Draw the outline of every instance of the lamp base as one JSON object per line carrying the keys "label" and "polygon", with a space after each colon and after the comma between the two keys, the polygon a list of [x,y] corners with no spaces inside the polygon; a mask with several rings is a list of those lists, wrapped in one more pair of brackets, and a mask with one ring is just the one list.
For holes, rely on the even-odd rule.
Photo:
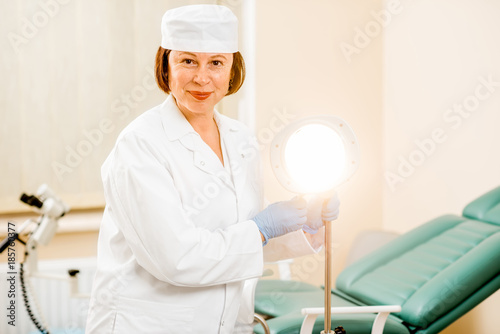
{"label": "lamp base", "polygon": [[342,326],[339,326],[335,328],[334,333],[335,334],[346,334],[346,332]]}
{"label": "lamp base", "polygon": [[330,329],[329,333],[326,333],[325,330],[321,331],[321,334],[346,334],[346,333],[345,329],[341,326],[339,326],[334,329],[336,330],[331,331]]}

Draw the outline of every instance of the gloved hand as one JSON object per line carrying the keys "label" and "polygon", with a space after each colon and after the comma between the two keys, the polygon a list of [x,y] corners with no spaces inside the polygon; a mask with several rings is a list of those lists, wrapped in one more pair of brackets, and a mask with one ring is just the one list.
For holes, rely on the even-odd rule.
{"label": "gloved hand", "polygon": [[307,223],[303,226],[303,230],[308,233],[313,234],[317,233],[319,229],[323,226],[323,221],[332,221],[338,218],[340,202],[336,192],[331,196],[326,198],[318,194],[308,201],[307,210]]}
{"label": "gloved hand", "polygon": [[256,215],[253,219],[257,225],[260,231],[265,238],[264,245],[267,244],[268,240],[300,229],[307,220],[307,202],[302,198],[296,197],[288,201],[277,202],[270,205],[265,209]]}

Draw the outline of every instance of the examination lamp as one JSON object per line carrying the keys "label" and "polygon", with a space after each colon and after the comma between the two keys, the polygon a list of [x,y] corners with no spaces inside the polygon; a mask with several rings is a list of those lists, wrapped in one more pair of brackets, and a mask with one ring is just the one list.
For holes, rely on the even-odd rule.
{"label": "examination lamp", "polygon": [[[356,137],[350,126],[342,119],[336,116],[324,115],[300,119],[286,126],[272,141],[270,151],[272,168],[279,182],[289,191],[300,194],[322,194],[330,192],[349,179],[359,166],[359,149]],[[337,333],[342,333],[343,328],[338,328],[331,332],[331,289],[330,285],[331,269],[331,254],[332,250],[331,237],[331,222],[324,220],[325,230],[325,321],[324,334]]]}

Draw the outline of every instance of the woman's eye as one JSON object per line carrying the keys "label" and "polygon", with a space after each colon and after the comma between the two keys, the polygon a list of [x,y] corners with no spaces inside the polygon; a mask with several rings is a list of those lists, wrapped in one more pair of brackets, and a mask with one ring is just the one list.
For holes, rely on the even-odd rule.
{"label": "woman's eye", "polygon": [[191,59],[185,59],[182,61],[186,64],[192,64],[195,62]]}
{"label": "woman's eye", "polygon": [[214,60],[213,62],[212,60],[212,64],[216,66],[221,66],[222,64],[222,62],[218,60]]}

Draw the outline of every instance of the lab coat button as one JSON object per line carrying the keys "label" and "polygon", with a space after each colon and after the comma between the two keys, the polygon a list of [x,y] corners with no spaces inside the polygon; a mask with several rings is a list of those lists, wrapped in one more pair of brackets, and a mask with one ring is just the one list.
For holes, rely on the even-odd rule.
{"label": "lab coat button", "polygon": [[222,321],[221,324],[221,326],[224,326],[224,321]]}
{"label": "lab coat button", "polygon": [[205,164],[204,160],[203,162],[202,160],[200,163],[201,166],[204,166]]}

